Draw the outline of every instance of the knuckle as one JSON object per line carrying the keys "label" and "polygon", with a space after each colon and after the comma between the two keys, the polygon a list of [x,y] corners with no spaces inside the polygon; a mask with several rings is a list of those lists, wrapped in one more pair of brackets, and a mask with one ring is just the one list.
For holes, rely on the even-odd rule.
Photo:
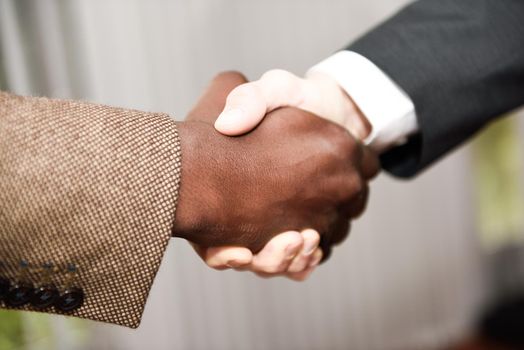
{"label": "knuckle", "polygon": [[342,182],[342,186],[340,186],[338,192],[337,191],[338,196],[336,197],[337,201],[337,208],[341,208],[349,206],[353,204],[359,197],[359,195],[362,191],[363,186],[358,178],[352,174],[347,174]]}
{"label": "knuckle", "polygon": [[280,69],[273,69],[263,74],[257,83],[262,87],[264,91],[271,91],[268,94],[277,100],[286,101],[282,105],[297,107],[301,106],[304,102],[306,98],[304,92],[306,88],[304,84],[304,80],[290,72]]}
{"label": "knuckle", "polygon": [[273,69],[266,72],[261,76],[260,80],[269,80],[282,82],[283,81],[288,81],[294,79],[296,76],[289,72],[285,70],[281,69]]}
{"label": "knuckle", "polygon": [[355,173],[349,178],[349,183],[347,184],[347,188],[349,192],[349,196],[348,194],[349,199],[353,199],[358,198],[363,195],[366,185],[360,176]]}
{"label": "knuckle", "polygon": [[343,155],[344,159],[353,159],[358,153],[358,145],[356,141],[348,131],[347,133],[344,129],[345,132],[341,138],[341,140],[339,141],[341,149],[341,154]]}
{"label": "knuckle", "polygon": [[226,100],[229,103],[236,99],[247,99],[251,100],[254,99],[258,99],[260,96],[259,90],[256,85],[255,85],[251,82],[249,83],[245,83],[234,88],[228,96]]}
{"label": "knuckle", "polygon": [[328,123],[327,127],[326,125],[328,137],[332,145],[332,151],[339,157],[345,159],[351,159],[356,150],[357,146],[356,142],[349,132],[343,128],[333,123]]}

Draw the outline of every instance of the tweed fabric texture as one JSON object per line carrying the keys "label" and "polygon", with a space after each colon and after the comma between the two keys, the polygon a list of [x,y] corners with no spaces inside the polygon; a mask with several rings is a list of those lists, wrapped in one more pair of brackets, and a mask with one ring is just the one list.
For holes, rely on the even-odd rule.
{"label": "tweed fabric texture", "polygon": [[[129,110],[79,102],[17,96],[0,91],[0,275],[14,281],[21,279],[38,286],[51,281],[62,291],[69,286],[82,288],[85,294],[84,305],[69,315],[138,328],[150,288],[171,235],[174,219],[181,173],[181,149],[175,121],[166,115]],[[47,273],[40,266],[50,262],[54,267],[51,274]],[[20,269],[20,260],[25,260],[30,264],[27,269]],[[77,268],[75,273],[68,272],[66,267],[72,263]],[[51,308],[45,312],[60,313],[57,309]],[[24,310],[32,310],[32,306],[24,306]]]}

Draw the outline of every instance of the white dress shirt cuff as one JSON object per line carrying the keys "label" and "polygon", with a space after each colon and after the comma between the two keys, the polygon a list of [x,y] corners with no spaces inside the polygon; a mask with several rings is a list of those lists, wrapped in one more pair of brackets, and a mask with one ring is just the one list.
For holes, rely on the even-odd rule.
{"label": "white dress shirt cuff", "polygon": [[418,131],[418,127],[414,104],[407,94],[397,85],[379,68],[366,58],[359,54],[351,51],[340,51],[317,64],[310,69],[306,75],[315,72],[323,73],[332,77],[347,93],[369,121],[372,127],[372,133],[366,138],[365,142],[378,152],[383,152],[392,147],[405,143],[409,135]]}

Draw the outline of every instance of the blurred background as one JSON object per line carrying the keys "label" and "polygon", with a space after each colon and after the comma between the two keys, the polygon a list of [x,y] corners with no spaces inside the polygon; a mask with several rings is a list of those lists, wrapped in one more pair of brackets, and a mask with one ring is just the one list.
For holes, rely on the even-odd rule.
{"label": "blurred background", "polygon": [[[172,240],[148,302],[142,324],[138,330],[48,315],[0,311],[0,349],[259,349],[344,349],[367,350],[442,349],[474,333],[479,314],[493,301],[515,294],[524,282],[524,228],[523,151],[524,122],[517,112],[412,181],[402,181],[383,174],[373,184],[368,212],[354,224],[350,237],[306,283],[296,283],[282,279],[264,280],[246,273],[218,272],[206,268],[185,241]],[[235,0],[0,0],[0,88],[20,94],[79,99],[118,106],[168,113],[181,121],[210,79],[219,71],[233,69],[242,71],[252,80],[270,68],[283,68],[300,75],[317,62],[341,48],[408,3],[404,0],[307,0],[273,0],[257,1]]]}

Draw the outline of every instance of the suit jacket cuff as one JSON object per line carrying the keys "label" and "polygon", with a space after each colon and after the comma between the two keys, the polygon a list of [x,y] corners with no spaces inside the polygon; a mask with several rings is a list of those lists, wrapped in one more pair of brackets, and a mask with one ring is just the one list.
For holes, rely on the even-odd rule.
{"label": "suit jacket cuff", "polygon": [[[16,96],[0,91],[0,276],[14,284],[24,282],[35,288],[53,284],[61,294],[73,287],[81,289],[85,296],[84,305],[67,313],[53,305],[42,309],[36,308],[29,303],[16,307],[18,309],[60,313],[132,327],[138,327],[150,288],[171,235],[177,201],[181,170],[181,149],[175,121],[166,115],[115,108],[88,103]],[[42,268],[45,264],[53,266],[51,273]],[[11,304],[3,300],[2,307],[8,308]],[[22,260],[27,262],[26,268],[19,264]]]}

